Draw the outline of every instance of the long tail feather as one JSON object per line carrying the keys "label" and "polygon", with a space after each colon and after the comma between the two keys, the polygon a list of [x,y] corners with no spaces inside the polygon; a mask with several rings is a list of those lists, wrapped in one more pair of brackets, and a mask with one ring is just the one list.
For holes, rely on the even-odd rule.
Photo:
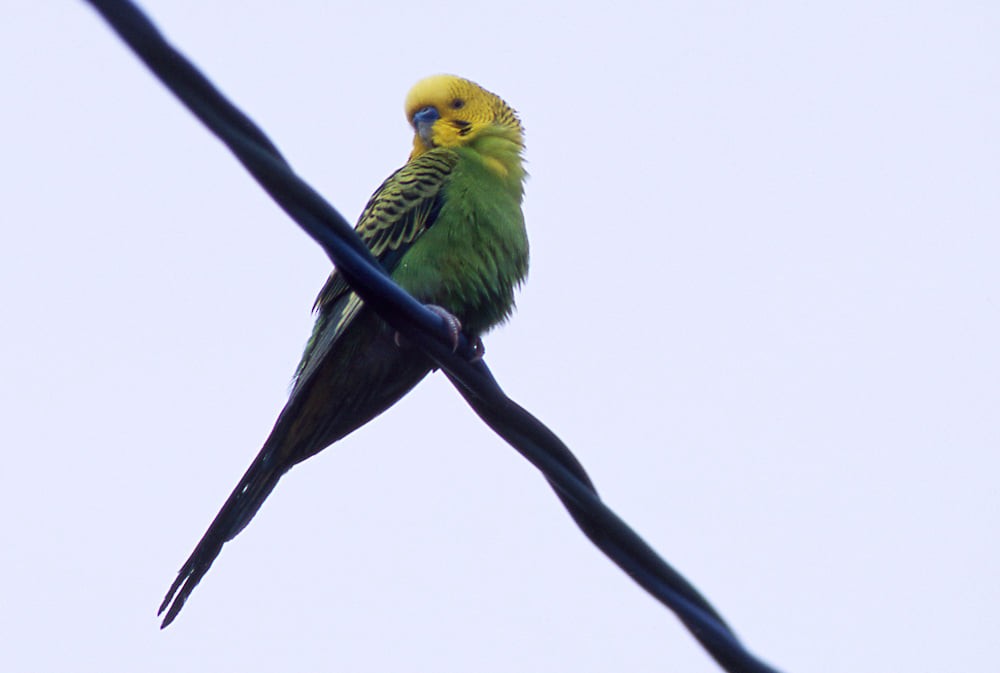
{"label": "long tail feather", "polygon": [[225,543],[241,532],[255,515],[288,467],[287,462],[275,460],[274,442],[269,439],[227,500],[188,559],[182,567],[159,608],[158,616],[166,611],[161,628],[168,626],[175,618],[194,589],[210,568]]}
{"label": "long tail feather", "polygon": [[217,515],[174,581],[160,606],[158,614],[165,614],[161,628],[168,626],[175,618],[196,586],[206,574],[226,543],[242,531],[253,518],[282,476],[294,465],[314,455],[379,414],[398,400],[424,377],[430,369],[430,361],[417,352],[396,345],[393,331],[383,327],[374,314],[357,319],[351,333],[339,344],[337,357],[321,357],[318,365],[297,381],[290,398],[261,450]]}

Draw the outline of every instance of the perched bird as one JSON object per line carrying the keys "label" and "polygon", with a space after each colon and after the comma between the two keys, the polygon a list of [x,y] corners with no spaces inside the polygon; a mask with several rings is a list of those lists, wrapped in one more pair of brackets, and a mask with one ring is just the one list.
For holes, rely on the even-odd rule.
{"label": "perched bird", "polygon": [[[523,129],[515,113],[502,99],[470,81],[451,75],[436,75],[416,83],[405,100],[406,115],[415,132],[410,159],[375,191],[360,217],[355,230],[399,285],[448,319],[472,340],[509,318],[514,306],[514,290],[525,278],[528,265],[528,244],[521,207],[525,172],[522,165]],[[376,417],[413,388],[432,369],[432,362],[415,348],[409,346],[355,294],[335,269],[315,301],[316,323],[294,377],[291,394],[264,445],[187,560],[159,608],[163,627],[171,624],[226,542],[234,538],[250,521],[285,472]]]}

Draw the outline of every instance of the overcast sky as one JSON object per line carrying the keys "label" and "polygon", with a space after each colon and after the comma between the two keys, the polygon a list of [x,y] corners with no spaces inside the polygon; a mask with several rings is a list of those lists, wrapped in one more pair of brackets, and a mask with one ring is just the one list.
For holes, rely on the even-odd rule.
{"label": "overcast sky", "polygon": [[[411,141],[401,104],[410,85],[427,74],[451,72],[473,79],[508,100],[524,118],[530,174],[525,206],[533,267],[513,322],[487,337],[487,361],[508,393],[550,426],[576,452],[610,505],[712,600],[752,651],[785,671],[995,671],[1000,598],[1000,418],[1000,5],[993,3],[498,3],[352,3],[147,0],[143,5],[166,35],[268,132],[299,172],[352,221],[376,186],[406,159]],[[84,3],[8,0],[0,26],[2,157],[0,168],[0,397],[5,457],[0,494],[0,670],[49,672],[285,671],[696,672],[719,670],[670,612],[649,597],[583,537],[536,471],[478,421],[441,375],[434,375],[385,416],[288,474],[248,529],[225,550],[172,627],[161,633],[154,612],[180,566],[268,435],[311,326],[311,302],[330,269],[325,254],[276,207],[221,145],[162,87]]]}

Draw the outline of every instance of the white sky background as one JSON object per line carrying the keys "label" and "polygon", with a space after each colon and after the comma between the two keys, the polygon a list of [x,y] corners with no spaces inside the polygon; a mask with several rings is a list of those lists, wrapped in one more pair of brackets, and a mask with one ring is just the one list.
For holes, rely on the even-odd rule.
{"label": "white sky background", "polygon": [[[609,504],[712,600],[754,652],[786,671],[993,671],[1000,597],[998,460],[1000,372],[1000,7],[995,3],[662,4],[554,7],[525,3],[288,3],[149,0],[143,4],[163,31],[270,134],[296,168],[352,221],[379,182],[406,159],[411,137],[400,108],[409,86],[423,75],[449,71],[474,79],[507,99],[524,117],[530,175],[525,207],[532,243],[532,270],[513,322],[487,338],[487,361],[507,391],[557,432],[582,460]],[[289,473],[249,528],[225,550],[172,627],[160,633],[154,611],[177,571],[268,434],[311,326],[310,305],[330,268],[327,259],[83,3],[12,1],[0,23],[2,241],[0,245],[0,406],[5,434],[0,547],[0,671],[589,671],[719,671],[671,613],[645,594],[583,537],[534,469],[480,423],[439,374],[370,426]]]}

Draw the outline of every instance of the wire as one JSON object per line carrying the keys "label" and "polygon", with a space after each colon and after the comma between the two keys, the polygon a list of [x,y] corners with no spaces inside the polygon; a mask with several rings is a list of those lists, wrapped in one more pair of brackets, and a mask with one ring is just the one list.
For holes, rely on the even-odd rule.
{"label": "wire", "polygon": [[644,589],[673,611],[723,669],[731,672],[775,673],[773,669],[746,650],[726,623],[706,599],[602,502],[585,470],[565,444],[541,422],[505,395],[482,360],[470,362],[474,350],[462,335],[457,352],[452,352],[450,333],[443,320],[395,285],[348,223],[328,202],[296,175],[274,144],[247,116],[226,99],[196,67],[169,44],[146,16],[128,0],[87,0],[148,67],[230,150],[268,193],[325,251],[353,288],[385,321],[405,336],[407,340],[426,352],[440,367],[481,419],[540,470],[585,535]]}

